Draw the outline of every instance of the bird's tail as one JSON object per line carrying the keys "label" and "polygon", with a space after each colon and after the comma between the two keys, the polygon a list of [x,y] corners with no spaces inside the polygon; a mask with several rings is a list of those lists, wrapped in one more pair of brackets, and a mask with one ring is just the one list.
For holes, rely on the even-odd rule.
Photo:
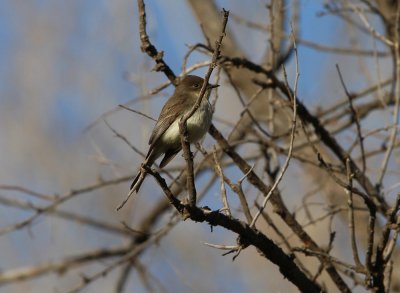
{"label": "bird's tail", "polygon": [[131,185],[130,190],[127,196],[123,202],[117,207],[117,210],[119,210],[124,206],[131,196],[138,192],[147,174],[141,170],[140,170],[134,179]]}
{"label": "bird's tail", "polygon": [[[147,174],[148,173],[141,170],[144,168],[141,168],[138,173],[133,180],[133,181],[130,187],[130,190],[127,196],[123,202],[117,207],[117,210],[120,210],[126,203],[133,194],[138,192]],[[150,149],[143,164],[141,165],[151,166],[156,158],[154,155],[154,150],[155,149],[151,148]]]}
{"label": "bird's tail", "polygon": [[128,193],[134,192],[138,192],[146,176],[146,173],[145,173],[141,171],[140,170],[134,179],[130,187],[130,192]]}
{"label": "bird's tail", "polygon": [[[138,193],[139,190],[147,174],[146,172],[143,172],[142,168],[141,168],[136,176],[133,180],[132,185],[131,183],[130,190],[128,196],[128,197],[132,196],[130,195],[135,192]],[[154,156],[154,148],[150,148],[146,156],[146,158],[142,165],[151,166],[156,158]]]}

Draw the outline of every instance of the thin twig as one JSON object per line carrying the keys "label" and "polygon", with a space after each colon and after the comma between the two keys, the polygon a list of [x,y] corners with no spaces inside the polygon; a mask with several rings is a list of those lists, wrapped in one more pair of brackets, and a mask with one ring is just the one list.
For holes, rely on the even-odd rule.
{"label": "thin twig", "polygon": [[176,76],[170,68],[165,62],[163,58],[163,51],[158,51],[155,46],[151,43],[148,35],[146,31],[146,18],[145,5],[143,0],[137,0],[139,15],[139,32],[141,43],[141,50],[146,53],[156,62],[155,71],[162,71],[172,83],[176,85]]}
{"label": "thin twig", "polygon": [[56,200],[58,196],[54,196],[42,193],[37,192],[22,186],[12,185],[4,184],[0,184],[0,190],[11,190],[16,191],[39,198],[44,200],[51,201]]}
{"label": "thin twig", "polygon": [[217,61],[219,57],[220,53],[220,48],[222,44],[222,41],[225,35],[225,31],[227,23],[229,16],[229,11],[223,10],[224,14],[222,25],[221,33],[217,41],[216,40],[216,45],[212,59],[212,61],[206,74],[204,80],[199,96],[196,102],[193,106],[191,110],[182,117],[179,123],[179,129],[181,137],[181,140],[183,155],[187,164],[187,187],[189,194],[189,201],[192,206],[195,206],[196,202],[196,190],[194,182],[193,167],[193,156],[190,150],[190,144],[188,138],[187,124],[187,120],[193,115],[200,106],[202,99],[203,99],[207,89],[209,79],[210,79],[213,70],[217,65]]}
{"label": "thin twig", "polygon": [[[57,209],[55,210],[50,210],[46,213],[47,215],[63,219],[68,220],[74,223],[87,225],[88,227],[92,227],[106,232],[113,233],[119,235],[129,235],[126,230],[118,226],[111,224],[107,222],[94,219],[77,213]],[[27,202],[11,198],[0,196],[0,204],[2,205],[30,211],[40,212],[43,208],[30,202]]]}
{"label": "thin twig", "polygon": [[[265,197],[262,204],[261,208],[254,217],[250,226],[253,228],[258,218],[261,214],[263,210],[264,210],[269,199],[276,189],[281,181],[289,165],[293,149],[294,140],[295,136],[296,125],[297,113],[297,102],[296,104],[297,99],[296,95],[297,89],[297,84],[299,76],[298,65],[298,61],[297,50],[295,40],[294,45],[296,64],[296,75],[295,79],[294,86],[293,96],[291,97],[293,104],[292,127],[289,146],[288,154],[284,163],[274,183],[268,193]],[[286,83],[288,83],[287,78],[285,67],[283,65],[283,69],[285,77]]]}
{"label": "thin twig", "polygon": [[348,195],[348,225],[351,238],[351,242],[352,250],[354,261],[356,266],[362,268],[363,266],[361,263],[358,252],[356,240],[355,227],[354,211],[353,200],[353,195],[352,191],[353,183],[353,176],[349,160],[346,160],[347,176],[348,183],[350,188],[349,189],[345,189],[345,191]]}
{"label": "thin twig", "polygon": [[72,190],[66,194],[58,197],[54,202],[46,206],[36,210],[35,214],[22,221],[0,229],[0,236],[7,233],[27,227],[31,224],[38,218],[42,215],[53,210],[60,205],[65,202],[77,196],[78,195],[90,192],[107,186],[114,185],[127,181],[131,179],[131,175],[129,176],[121,177],[106,181],[101,181],[97,183],[78,189]]}
{"label": "thin twig", "polygon": [[390,47],[392,47],[394,46],[393,42],[376,31],[365,16],[362,9],[361,8],[354,5],[349,1],[346,3],[351,7],[353,11],[357,13],[359,17],[371,34],[373,36],[378,39],[385,44]]}
{"label": "thin twig", "polygon": [[[395,41],[393,50],[394,50],[395,69],[394,74],[395,72],[395,90],[394,94],[395,98],[395,104],[393,110],[393,124],[397,126],[399,123],[400,113],[399,115],[400,109],[400,54],[399,50],[400,50],[399,42],[400,40],[399,36],[400,6],[399,2],[398,5],[396,17],[395,34]],[[378,187],[382,186],[384,177],[388,166],[389,160],[393,151],[394,145],[395,144],[398,131],[398,127],[394,127],[391,131],[389,139],[389,145],[386,152],[383,160],[381,164],[381,168],[380,173],[378,179]]]}
{"label": "thin twig", "polygon": [[109,129],[113,132],[115,136],[125,142],[133,151],[137,153],[143,157],[145,157],[145,154],[138,149],[132,144],[130,142],[126,137],[115,130],[107,121],[108,120],[104,120],[104,122]]}
{"label": "thin twig", "polygon": [[224,180],[224,175],[222,169],[218,160],[217,151],[216,146],[214,146],[213,152],[213,156],[215,164],[215,168],[217,172],[217,174],[220,178],[221,184],[220,182],[221,190],[221,195],[223,206],[224,212],[225,210],[228,216],[232,216],[231,213],[227,196]]}
{"label": "thin twig", "polygon": [[[389,219],[387,223],[384,231],[383,234],[381,247],[385,247],[383,251],[382,252],[383,256],[382,256],[384,263],[388,263],[396,246],[398,235],[400,231],[400,216],[396,217],[397,212],[399,211],[400,205],[400,193],[398,193],[397,196],[396,201],[393,207],[392,211],[389,216]],[[393,236],[389,242],[388,241],[389,236],[392,229],[394,230]]]}
{"label": "thin twig", "polygon": [[157,120],[150,116],[134,109],[133,109],[121,104],[118,105],[118,106],[124,109],[135,113],[145,117],[156,122]]}
{"label": "thin twig", "polygon": [[[352,115],[356,125],[357,133],[360,147],[362,162],[362,172],[365,173],[366,169],[366,160],[365,156],[364,139],[361,129],[360,120],[356,111],[353,104],[353,100],[347,88],[342,75],[338,64],[336,64],[336,68],[341,82],[342,86],[343,87],[347,97],[348,97],[349,105]],[[346,160],[346,165],[348,162],[348,160]]]}
{"label": "thin twig", "polygon": [[132,260],[142,252],[146,248],[151,245],[158,242],[160,238],[161,238],[171,230],[174,226],[174,222],[171,222],[166,225],[157,233],[148,238],[147,240],[139,245],[135,245],[133,249],[129,249],[126,254],[121,257],[116,261],[109,265],[104,269],[90,276],[82,276],[82,282],[77,286],[67,293],[75,293],[79,292],[83,289],[90,283],[106,275],[112,271],[116,268]]}

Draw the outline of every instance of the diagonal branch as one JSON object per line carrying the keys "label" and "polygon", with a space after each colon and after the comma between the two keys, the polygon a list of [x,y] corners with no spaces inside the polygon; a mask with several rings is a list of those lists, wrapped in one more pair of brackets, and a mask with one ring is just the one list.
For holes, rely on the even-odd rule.
{"label": "diagonal branch", "polygon": [[162,71],[173,84],[176,85],[176,76],[169,66],[166,63],[163,58],[163,51],[158,51],[155,46],[151,43],[148,35],[146,31],[146,18],[145,5],[143,0],[137,0],[139,16],[139,31],[141,43],[141,50],[146,53],[156,62],[155,71]]}
{"label": "diagonal branch", "polygon": [[[239,220],[229,217],[218,211],[211,211],[207,208],[201,208],[194,206],[184,204],[175,198],[173,205],[184,218],[189,218],[196,222],[206,222],[213,226],[220,226],[225,228],[238,234],[241,246],[253,245],[269,260],[278,266],[282,275],[299,288],[300,292],[321,292],[321,288],[304,274],[295,263],[293,257],[285,254],[282,249],[266,236],[258,230]],[[155,171],[149,169],[148,173],[154,177],[170,201],[174,198],[164,179]]]}

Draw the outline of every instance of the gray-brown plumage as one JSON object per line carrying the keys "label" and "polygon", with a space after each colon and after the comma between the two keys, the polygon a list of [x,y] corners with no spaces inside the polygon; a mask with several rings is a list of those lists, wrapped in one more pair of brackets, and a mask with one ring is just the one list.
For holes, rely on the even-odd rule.
{"label": "gray-brown plumage", "polygon": [[[150,147],[143,165],[151,166],[163,153],[165,155],[160,164],[161,169],[170,162],[181,149],[181,145],[179,129],[179,122],[183,115],[190,111],[198,99],[204,80],[203,78],[192,75],[188,75],[178,84],[173,95],[171,96],[163,107],[149,140]],[[208,84],[206,92],[199,107],[187,121],[187,126],[189,142],[194,143],[203,137],[207,132],[212,120],[212,108],[208,100],[212,89],[219,85]],[[139,171],[133,181],[130,189],[129,196],[134,192],[138,192],[144,179],[146,174]]]}

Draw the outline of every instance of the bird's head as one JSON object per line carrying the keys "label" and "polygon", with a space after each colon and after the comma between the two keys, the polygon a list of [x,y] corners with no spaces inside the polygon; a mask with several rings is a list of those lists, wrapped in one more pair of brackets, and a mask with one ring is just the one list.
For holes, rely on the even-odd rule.
{"label": "bird's head", "polygon": [[[186,93],[194,93],[197,95],[199,95],[204,82],[204,79],[200,77],[193,75],[186,75],[181,81],[178,85],[176,89],[178,91]],[[217,87],[220,85],[214,84],[208,84],[207,87],[207,91],[212,91],[210,90]]]}

